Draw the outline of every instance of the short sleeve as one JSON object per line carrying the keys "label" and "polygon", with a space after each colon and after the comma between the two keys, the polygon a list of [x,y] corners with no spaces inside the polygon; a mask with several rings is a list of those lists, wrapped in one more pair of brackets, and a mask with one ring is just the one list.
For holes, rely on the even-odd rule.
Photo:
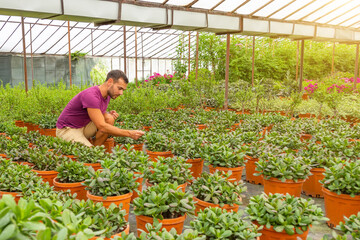
{"label": "short sleeve", "polygon": [[101,109],[101,102],[98,96],[95,92],[91,91],[87,92],[84,92],[84,94],[82,94],[81,99],[82,104],[83,108],[90,108]]}

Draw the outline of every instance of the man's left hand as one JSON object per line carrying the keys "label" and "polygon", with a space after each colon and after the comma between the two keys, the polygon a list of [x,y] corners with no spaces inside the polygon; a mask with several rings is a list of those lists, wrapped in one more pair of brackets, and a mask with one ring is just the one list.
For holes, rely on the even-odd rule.
{"label": "man's left hand", "polygon": [[109,113],[115,120],[119,117],[119,115],[115,110],[111,110]]}

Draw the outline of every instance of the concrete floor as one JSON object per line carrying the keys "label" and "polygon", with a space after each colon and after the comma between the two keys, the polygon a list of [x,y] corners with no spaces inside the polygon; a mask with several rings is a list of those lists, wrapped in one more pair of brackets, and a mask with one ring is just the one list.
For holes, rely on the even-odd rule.
{"label": "concrete floor", "polygon": [[[310,229],[308,237],[308,239],[317,240],[321,240],[324,235],[332,236],[330,235],[333,230],[329,228],[326,224],[327,223],[322,223],[319,225],[313,225]],[[239,208],[244,210],[249,202],[250,197],[263,193],[263,186],[261,185],[256,185],[245,182],[245,183],[247,187],[247,191],[242,195],[244,195],[243,200],[243,204]],[[134,213],[132,211],[132,206],[131,206],[129,218],[130,228],[130,232],[136,232],[136,221]],[[324,200],[319,198],[313,198],[316,204],[320,206],[325,213],[324,204]],[[190,221],[193,220],[189,217],[188,216],[185,222],[185,226],[190,226]],[[204,166],[203,172],[204,171],[208,172],[208,167]],[[242,179],[245,180],[245,170],[244,170]],[[304,198],[309,198],[308,196],[304,195],[300,196]]]}

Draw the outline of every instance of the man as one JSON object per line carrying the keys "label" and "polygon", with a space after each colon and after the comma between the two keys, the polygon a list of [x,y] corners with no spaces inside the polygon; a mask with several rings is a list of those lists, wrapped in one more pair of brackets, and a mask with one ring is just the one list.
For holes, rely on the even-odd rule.
{"label": "man", "polygon": [[[68,141],[74,141],[82,143],[87,146],[101,145],[105,142],[109,135],[125,137],[129,137],[136,140],[141,137],[144,133],[143,131],[133,130],[126,130],[118,128],[114,126],[115,121],[119,116],[117,112],[113,110],[108,113],[106,112],[110,99],[114,99],[123,94],[123,91],[127,89],[128,80],[127,76],[120,70],[112,70],[107,75],[106,81],[101,85],[91,87],[77,94],[66,106],[58,119],[56,126],[57,127],[56,132],[57,137],[61,138]],[[92,145],[89,140],[87,140],[94,136],[95,138]]]}

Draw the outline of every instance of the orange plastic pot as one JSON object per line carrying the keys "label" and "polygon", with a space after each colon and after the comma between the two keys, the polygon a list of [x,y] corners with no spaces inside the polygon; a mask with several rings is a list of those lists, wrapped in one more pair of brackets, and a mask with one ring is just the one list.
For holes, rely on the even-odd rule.
{"label": "orange plastic pot", "polygon": [[198,178],[200,177],[203,170],[203,166],[204,160],[200,158],[196,158],[198,159],[189,159],[185,162],[192,165],[190,169],[191,173],[194,178]]}
{"label": "orange plastic pot", "polygon": [[219,167],[215,167],[215,168],[211,165],[209,165],[209,170],[211,174],[215,173],[216,170],[225,172],[232,171],[232,173],[229,178],[230,183],[231,182],[240,181],[242,176],[242,171],[243,173],[244,166],[233,168]]}
{"label": "orange plastic pot", "polygon": [[163,157],[165,158],[170,157],[174,157],[174,156],[171,151],[163,152],[154,152],[147,150],[146,149],[146,153],[150,156],[149,157],[151,160],[156,162],[158,157]]}
{"label": "orange plastic pot", "polygon": [[16,121],[15,122],[15,126],[20,127],[24,127],[24,122],[22,120],[18,120]]}
{"label": "orange plastic pot", "polygon": [[[158,220],[162,225],[161,229],[165,229],[164,228],[169,231],[174,227],[178,234],[181,234],[183,229],[185,218],[186,220],[186,214],[183,216],[181,216],[177,218],[172,219],[168,219]],[[151,217],[140,215],[138,216],[136,216],[137,228],[138,229],[137,231],[138,235],[140,235],[142,230],[146,232],[148,232],[145,226],[148,223],[153,224],[153,218]]]}
{"label": "orange plastic pot", "polygon": [[323,168],[314,168],[309,171],[313,174],[307,178],[305,181],[302,188],[303,194],[313,197],[318,198],[323,198],[322,186],[324,185],[319,182],[321,179],[322,181],[324,177],[323,173],[325,172],[325,169]]}
{"label": "orange plastic pot", "polygon": [[[125,229],[126,230],[124,230],[121,232],[117,234],[112,235],[111,238],[107,238],[105,237],[102,239],[107,240],[113,239],[117,236],[121,237],[121,236],[123,232],[127,234],[131,233],[130,232],[130,225],[128,224]],[[99,238],[102,238],[100,237],[95,237],[97,236],[90,238],[90,240],[95,240]]]}
{"label": "orange plastic pot", "polygon": [[303,143],[303,141],[307,141],[311,139],[312,137],[312,135],[310,134],[300,134],[300,139]]}
{"label": "orange plastic pot", "polygon": [[146,131],[151,131],[149,130],[153,127],[151,126],[143,126],[143,130]]}
{"label": "orange plastic pot", "polygon": [[112,151],[113,146],[114,148],[115,141],[114,143],[114,138],[108,138],[103,144],[105,148],[106,152],[111,153]]}
{"label": "orange plastic pot", "polygon": [[74,161],[77,161],[77,157],[73,155],[62,155],[69,158]]}
{"label": "orange plastic pot", "polygon": [[[178,185],[177,189],[181,189],[184,193],[187,185],[187,181],[186,183]],[[149,183],[147,178],[145,181],[146,186],[149,187],[153,186],[154,184]]]}
{"label": "orange plastic pot", "polygon": [[135,144],[131,145],[135,151],[142,151],[143,147],[143,143],[139,144]]}
{"label": "orange plastic pot", "polygon": [[33,124],[33,131],[37,131],[40,132],[40,128],[38,124]]}
{"label": "orange plastic pot", "polygon": [[224,209],[228,212],[234,211],[232,212],[238,212],[239,207],[240,206],[236,204],[232,205],[226,204],[222,207],[220,207],[220,205],[212,203],[206,202],[197,198],[198,197],[193,197],[194,201],[196,202],[195,205],[195,214],[197,217],[197,213],[200,211],[205,209],[206,208],[217,207],[223,209]]}
{"label": "orange plastic pot", "polygon": [[113,203],[119,206],[121,203],[122,205],[122,210],[126,210],[126,214],[125,218],[127,222],[129,217],[130,202],[133,194],[131,191],[130,193],[118,196],[109,196],[105,199],[104,200],[103,196],[98,196],[92,195],[88,190],[86,197],[94,202],[102,202],[103,204],[103,206],[108,207]]}
{"label": "orange plastic pot", "polygon": [[[270,229],[265,226],[263,226],[263,229],[258,232],[263,234],[260,236],[260,240],[299,240],[297,239],[305,240],[307,239],[308,231],[309,233],[309,228],[301,234],[297,234],[295,231],[295,234],[291,235],[287,234],[285,231],[281,232],[277,232],[271,227]],[[257,223],[258,222],[252,222],[258,226],[262,226]]]}
{"label": "orange plastic pot", "polygon": [[65,191],[70,190],[72,194],[76,193],[77,194],[76,198],[80,200],[87,200],[85,186],[82,185],[83,182],[69,183],[63,183],[59,182],[57,178],[54,178],[53,181],[54,189],[57,191]]}
{"label": "orange plastic pot", "polygon": [[24,122],[24,127],[28,128],[27,129],[27,133],[29,133],[29,132],[34,130],[34,128],[33,124],[28,122]]}
{"label": "orange plastic pot", "polygon": [[[135,181],[139,183],[139,185],[137,189],[138,191],[142,192],[143,184],[143,178],[139,178]],[[136,192],[134,189],[133,194],[131,198],[131,202],[136,198],[139,196],[137,192]],[[141,174],[136,172],[135,172],[135,174]],[[135,179],[135,176],[134,177]]]}
{"label": "orange plastic pot", "polygon": [[258,158],[254,158],[250,156],[247,156],[247,162],[245,163],[246,177],[246,181],[250,183],[255,184],[263,185],[263,180],[262,176],[255,176],[254,173],[258,173],[260,172],[256,171],[256,164],[254,163],[258,162],[259,159]]}
{"label": "orange plastic pot", "polygon": [[0,199],[6,194],[11,195],[13,196],[15,201],[16,201],[17,204],[18,202],[22,196],[22,193],[20,192],[6,192],[0,191]]}
{"label": "orange plastic pot", "polygon": [[82,163],[86,166],[89,167],[90,166],[96,171],[100,169],[102,169],[101,164],[102,163]]}
{"label": "orange plastic pot", "polygon": [[207,127],[207,125],[203,124],[199,124],[195,126],[197,126],[197,129],[202,130],[202,129],[206,129]]}
{"label": "orange plastic pot", "polygon": [[44,171],[36,170],[32,169],[32,171],[36,172],[38,175],[42,177],[44,182],[49,182],[50,186],[53,186],[53,179],[57,177],[58,172],[56,171]]}
{"label": "orange plastic pot", "polygon": [[0,158],[3,158],[8,159],[6,154],[0,154]]}
{"label": "orange plastic pot", "polygon": [[303,184],[305,180],[303,180],[299,179],[296,183],[294,180],[288,180],[288,179],[284,182],[276,178],[265,179],[264,177],[263,181],[264,185],[264,191],[266,194],[273,193],[277,193],[284,194],[288,193],[296,197],[300,197],[302,189]]}
{"label": "orange plastic pot", "polygon": [[56,128],[52,128],[50,129],[42,129],[43,131],[43,135],[48,136],[56,137]]}
{"label": "orange plastic pot", "polygon": [[341,194],[339,195],[323,187],[322,190],[324,195],[325,213],[327,218],[329,218],[329,221],[327,221],[328,226],[333,227],[337,226],[340,222],[344,222],[344,216],[348,217],[359,212],[360,212],[360,195],[353,197],[349,195],[345,194]]}

